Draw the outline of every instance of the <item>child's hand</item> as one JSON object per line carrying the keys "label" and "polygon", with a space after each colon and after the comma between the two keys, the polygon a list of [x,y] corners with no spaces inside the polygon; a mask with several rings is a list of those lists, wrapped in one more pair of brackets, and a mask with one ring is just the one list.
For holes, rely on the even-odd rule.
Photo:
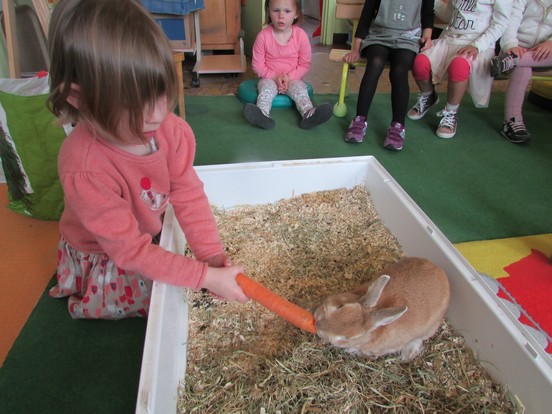
{"label": "child's hand", "polygon": [[420,52],[424,51],[432,47],[432,37],[433,29],[431,28],[425,28],[422,32],[422,34],[420,40]]}
{"label": "child's hand", "polygon": [[507,54],[516,56],[520,59],[523,55],[527,50],[528,49],[518,46],[517,46],[507,50]]}
{"label": "child's hand", "polygon": [[232,265],[232,261],[231,260],[228,256],[224,254],[219,254],[221,255],[216,255],[205,259],[205,262],[211,267],[219,268],[220,267],[227,267]]}
{"label": "child's hand", "polygon": [[237,274],[245,272],[243,266],[234,265],[230,266],[217,268],[213,267],[209,267],[205,276],[202,287],[209,290],[214,295],[223,298],[223,299],[237,301],[241,303],[246,303],[249,299],[243,292],[240,286],[237,284],[236,279]]}
{"label": "child's hand", "polygon": [[278,93],[281,94],[286,94],[288,86],[289,78],[287,75],[280,75],[276,78],[276,82],[278,89]]}
{"label": "child's hand", "polygon": [[280,94],[285,94],[285,89],[284,82],[281,76],[280,75],[275,78],[275,80],[279,95]]}
{"label": "child's hand", "polygon": [[535,52],[534,55],[534,60],[539,61],[547,58],[551,55],[552,49],[552,41],[547,41],[537,45],[530,49],[531,50]]}
{"label": "child's hand", "polygon": [[347,62],[349,64],[353,64],[359,60],[360,58],[360,53],[358,52],[352,51],[348,53],[343,57],[343,61]]}
{"label": "child's hand", "polygon": [[421,45],[420,52],[424,51],[432,47],[432,41],[431,36],[430,36],[426,38],[424,37],[420,38],[420,43]]}
{"label": "child's hand", "polygon": [[468,59],[473,61],[477,58],[478,54],[478,49],[472,45],[464,47],[458,51],[457,55],[460,56],[466,57]]}

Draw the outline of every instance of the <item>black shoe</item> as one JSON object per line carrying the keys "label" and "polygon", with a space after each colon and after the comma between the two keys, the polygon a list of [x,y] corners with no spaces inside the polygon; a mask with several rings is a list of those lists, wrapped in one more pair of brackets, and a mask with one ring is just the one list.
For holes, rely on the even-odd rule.
{"label": "black shoe", "polygon": [[271,118],[265,115],[259,107],[251,103],[247,103],[244,108],[243,112],[246,119],[251,124],[267,130],[273,129],[275,126],[275,121]]}
{"label": "black shoe", "polygon": [[329,120],[332,115],[332,108],[330,104],[324,103],[308,111],[305,114],[300,122],[300,128],[305,129],[311,129]]}
{"label": "black shoe", "polygon": [[434,89],[430,95],[424,95],[421,93],[419,93],[416,104],[410,109],[407,113],[408,118],[414,120],[418,120],[424,117],[430,108],[439,102],[439,97]]}
{"label": "black shoe", "polygon": [[517,55],[511,54],[506,55],[498,56],[491,59],[490,67],[491,77],[495,78],[507,71],[516,67],[518,63],[518,59]]}
{"label": "black shoe", "polygon": [[501,133],[508,141],[518,144],[522,144],[530,142],[531,136],[526,129],[523,121],[512,117],[509,121],[504,121],[503,126]]}

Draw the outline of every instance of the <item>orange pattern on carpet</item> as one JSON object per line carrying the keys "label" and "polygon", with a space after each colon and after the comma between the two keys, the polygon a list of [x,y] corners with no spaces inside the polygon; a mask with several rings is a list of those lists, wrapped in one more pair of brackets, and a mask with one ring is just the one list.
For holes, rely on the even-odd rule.
{"label": "orange pattern on carpet", "polygon": [[0,367],[1,367],[13,343],[19,334],[55,271],[57,256],[57,244],[59,237],[59,227],[57,221],[43,221],[23,216],[7,209],[8,199],[6,184],[0,184],[0,249],[2,256],[0,263]]}

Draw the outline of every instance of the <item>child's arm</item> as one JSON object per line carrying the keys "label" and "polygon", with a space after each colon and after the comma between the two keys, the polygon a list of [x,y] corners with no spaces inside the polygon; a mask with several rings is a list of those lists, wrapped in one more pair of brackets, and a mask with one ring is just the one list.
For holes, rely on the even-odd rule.
{"label": "child's arm", "polygon": [[444,22],[448,22],[451,20],[452,16],[453,9],[452,0],[435,0],[435,14],[440,20]]}
{"label": "child's arm", "polygon": [[210,267],[223,267],[232,266],[232,261],[226,254],[222,253],[221,254],[217,254],[213,256],[209,257],[204,260]]}
{"label": "child's arm", "polygon": [[252,68],[259,78],[266,79],[273,79],[278,75],[268,67],[267,62],[267,49],[268,47],[267,42],[270,40],[266,37],[269,32],[271,37],[273,32],[263,29],[257,36],[254,43],[252,51]]}
{"label": "child's arm", "polygon": [[360,18],[358,22],[357,29],[355,33],[355,37],[362,40],[368,35],[371,24],[376,15],[377,11],[382,0],[366,0],[363,7]]}
{"label": "child's arm", "polygon": [[302,79],[309,71],[311,67],[312,63],[312,51],[309,38],[305,31],[302,29],[294,26],[292,36],[295,37],[295,41],[298,46],[298,55],[296,67],[290,71],[287,75],[289,80],[294,79]]}
{"label": "child's arm", "polygon": [[421,11],[421,23],[422,33],[420,41],[421,51],[429,49],[432,45],[432,35],[435,17],[434,8],[434,0],[422,0]]}
{"label": "child's arm", "polygon": [[193,166],[195,155],[195,137],[190,125],[178,118],[172,118],[176,119],[172,128],[166,132],[167,136],[168,148],[167,162],[169,166],[169,173],[171,182],[170,201],[174,208],[176,217],[185,234],[188,243],[196,258],[201,261],[213,256],[224,253],[223,246],[218,234],[218,230],[209,201],[204,191],[203,183],[199,178]]}
{"label": "child's arm", "polygon": [[480,53],[492,47],[493,48],[498,40],[503,34],[509,23],[509,19],[512,12],[512,0],[497,0],[492,7],[493,8],[491,21],[488,27],[472,44],[478,51]]}
{"label": "child's arm", "polygon": [[518,48],[519,45],[518,40],[518,31],[522,21],[524,12],[526,8],[527,4],[527,0],[517,0],[513,3],[512,12],[510,17],[508,26],[505,31],[501,38],[500,43],[502,51],[509,51],[514,48]]}
{"label": "child's arm", "polygon": [[362,42],[367,35],[368,35],[370,26],[378,10],[381,0],[366,0],[364,4],[355,34],[350,52],[343,57],[344,61],[350,64],[353,64],[360,59],[360,50]]}

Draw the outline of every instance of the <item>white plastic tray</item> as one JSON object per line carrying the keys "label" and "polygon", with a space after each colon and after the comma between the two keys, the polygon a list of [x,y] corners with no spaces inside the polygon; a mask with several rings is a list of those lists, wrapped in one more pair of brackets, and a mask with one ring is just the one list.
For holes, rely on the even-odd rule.
{"label": "white plastic tray", "polygon": [[[197,172],[204,183],[206,192],[212,204],[229,209],[237,205],[269,203],[310,192],[365,185],[370,193],[379,216],[398,240],[407,255],[425,257],[443,267],[449,276],[452,295],[447,318],[454,329],[462,335],[483,366],[495,379],[504,384],[518,397],[528,413],[548,413],[552,404],[552,359],[499,300],[479,275],[466,261],[435,225],[386,171],[373,156],[250,163],[196,167]],[[179,386],[185,375],[188,308],[181,289],[155,282],[153,292],[145,343],[136,413],[175,413]],[[167,212],[160,244],[167,249],[176,252],[183,252],[185,239],[172,214]]]}

